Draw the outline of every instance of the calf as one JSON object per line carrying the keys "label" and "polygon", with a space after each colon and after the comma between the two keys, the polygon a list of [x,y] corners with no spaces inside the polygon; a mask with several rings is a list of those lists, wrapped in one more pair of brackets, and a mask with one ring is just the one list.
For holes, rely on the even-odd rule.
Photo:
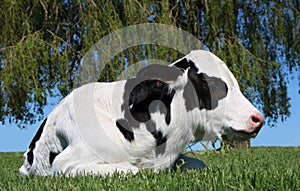
{"label": "calf", "polygon": [[[172,166],[180,157],[187,160],[188,158],[180,154],[188,143],[203,140],[246,140],[256,136],[265,121],[260,113],[240,92],[237,81],[224,63],[212,53],[201,50],[192,52],[169,66],[158,65],[154,64],[141,69],[133,79],[108,83],[91,83],[76,89],[61,101],[43,122],[33,139],[24,155],[24,163],[20,169],[21,175],[54,175],[62,173],[68,175],[86,174],[105,175],[110,174],[116,171],[126,172],[130,171],[134,173],[142,169],[151,169],[155,171]],[[194,158],[191,162],[202,163]]]}

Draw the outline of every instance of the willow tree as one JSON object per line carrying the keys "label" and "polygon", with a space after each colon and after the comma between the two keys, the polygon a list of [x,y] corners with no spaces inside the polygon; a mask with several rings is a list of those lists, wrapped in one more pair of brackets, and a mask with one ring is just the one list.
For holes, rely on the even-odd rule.
{"label": "willow tree", "polygon": [[[290,99],[287,93],[288,74],[299,67],[300,34],[299,17],[299,9],[300,5],[298,1],[240,1],[236,0],[212,1],[177,0],[149,1],[143,0],[139,1],[103,0],[95,2],[91,0],[83,1],[62,1],[40,0],[26,1],[4,0],[0,5],[0,119],[3,123],[8,122],[16,123],[23,127],[29,123],[33,123],[43,117],[43,109],[48,103],[50,97],[63,97],[73,89],[74,75],[84,54],[88,51],[90,47],[108,33],[127,26],[142,23],[160,23],[177,26],[189,32],[203,42],[209,50],[217,55],[226,62],[237,78],[245,95],[262,110],[270,123],[274,124],[279,120],[285,120],[289,115]],[[99,80],[113,81],[124,67],[124,58],[130,63],[134,63],[144,58],[149,59],[154,58],[171,62],[183,56],[174,50],[156,45],[145,45],[131,48],[121,53],[107,65],[104,73],[99,76]]]}

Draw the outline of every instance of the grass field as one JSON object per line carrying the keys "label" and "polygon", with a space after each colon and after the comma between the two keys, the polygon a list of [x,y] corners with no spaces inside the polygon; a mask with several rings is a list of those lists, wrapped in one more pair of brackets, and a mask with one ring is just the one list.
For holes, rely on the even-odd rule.
{"label": "grass field", "polygon": [[117,190],[128,191],[162,190],[175,191],[190,190],[202,191],[217,190],[223,191],[232,190],[260,190],[265,191],[269,190],[276,191],[274,190],[282,191],[287,190],[296,191],[300,191],[300,147],[287,147],[283,148],[277,147],[259,147],[248,149],[237,149],[224,154],[217,154],[212,151],[204,153],[194,153],[190,155],[204,160],[210,169],[199,171],[192,170],[186,171],[163,171],[156,174],[149,171],[140,172],[135,175],[130,174],[124,175],[116,174],[111,177],[102,178],[89,176],[85,177],[75,177],[73,178],[60,176],[58,177],[38,177],[34,176],[28,177],[23,177],[19,175],[18,170],[22,163],[22,153],[0,153],[0,191],[9,190],[110,190],[115,191]]}

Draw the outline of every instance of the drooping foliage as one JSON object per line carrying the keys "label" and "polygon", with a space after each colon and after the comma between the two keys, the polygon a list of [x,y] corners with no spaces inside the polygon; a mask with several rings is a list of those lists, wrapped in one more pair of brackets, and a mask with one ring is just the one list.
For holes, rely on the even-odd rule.
{"label": "drooping foliage", "polygon": [[[33,123],[43,117],[43,109],[49,102],[49,97],[62,97],[66,95],[72,90],[74,81],[74,74],[78,67],[83,56],[92,46],[104,36],[115,30],[131,25],[143,23],[159,23],[176,26],[192,34],[204,43],[209,50],[217,55],[226,62],[238,80],[245,95],[261,109],[271,124],[275,124],[279,119],[284,120],[290,115],[290,104],[287,92],[288,74],[299,67],[300,34],[299,13],[300,2],[296,1],[257,1],[253,0],[243,1],[236,0],[210,1],[181,0],[173,1],[168,0],[158,1],[134,0],[124,1],[120,0],[80,1],[61,1],[39,0],[27,1],[4,0],[0,5],[0,120],[17,123],[22,126],[28,123]],[[144,59],[160,59],[170,63],[183,55],[168,47],[147,45],[129,48],[113,58],[99,77],[100,81],[113,81],[125,67],[126,63],[134,63]]]}

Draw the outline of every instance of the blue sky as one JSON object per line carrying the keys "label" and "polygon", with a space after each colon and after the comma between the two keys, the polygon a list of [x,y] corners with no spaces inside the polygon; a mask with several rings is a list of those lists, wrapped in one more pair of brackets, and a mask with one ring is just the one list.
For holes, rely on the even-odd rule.
{"label": "blue sky", "polygon": [[[298,78],[299,73],[294,73],[295,79],[291,80],[288,89],[289,96],[291,97],[291,115],[286,122],[282,123],[278,123],[277,128],[271,128],[266,125],[264,126],[256,138],[251,141],[251,146],[300,146],[300,96],[298,93],[299,89],[298,84]],[[26,151],[29,144],[39,126],[40,122],[31,126],[26,129],[19,129],[16,125],[12,124],[7,124],[4,126],[0,126],[0,152],[5,152]],[[55,106],[48,106],[45,110],[45,114],[48,114]]]}

